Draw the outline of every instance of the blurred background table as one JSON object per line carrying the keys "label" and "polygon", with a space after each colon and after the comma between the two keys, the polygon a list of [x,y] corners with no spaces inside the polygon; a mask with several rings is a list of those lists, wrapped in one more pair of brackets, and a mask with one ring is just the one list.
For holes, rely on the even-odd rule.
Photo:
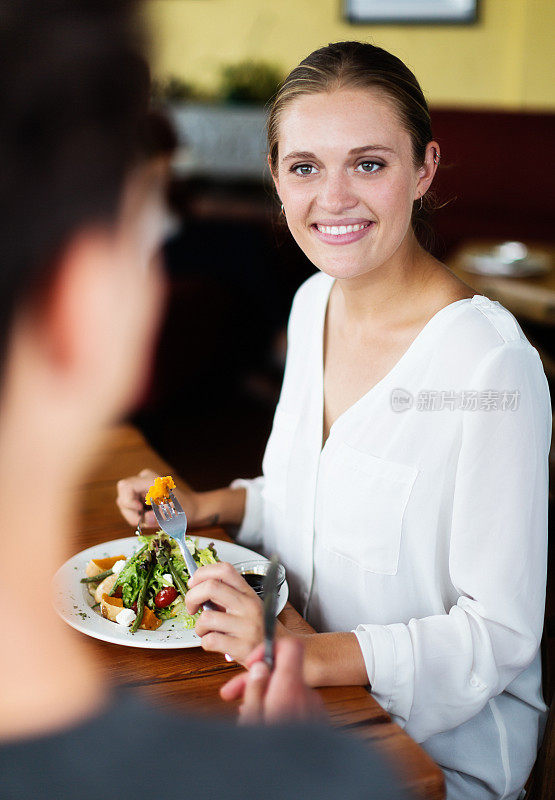
{"label": "blurred background table", "polygon": [[[235,664],[228,664],[222,655],[204,652],[201,648],[177,650],[150,650],[120,646],[86,638],[92,654],[102,663],[110,680],[133,686],[160,704],[204,714],[236,715],[236,704],[226,704],[219,698],[219,688],[242,668]],[[90,546],[133,533],[120,516],[115,504],[117,480],[149,467],[162,474],[172,474],[172,468],[148,445],[143,437],[134,427],[123,425],[109,431],[98,447],[98,457],[88,479],[76,492],[78,519],[67,555],[69,557]],[[379,748],[414,790],[416,797],[437,800],[444,798],[443,773],[429,756],[405,733],[401,730],[368,692],[360,686],[326,687],[319,690],[332,724],[347,730]],[[310,633],[312,629],[288,602],[279,618],[289,630]],[[230,539],[223,528],[209,528],[198,532],[216,539]]]}
{"label": "blurred background table", "polygon": [[551,256],[551,269],[544,274],[532,275],[520,277],[497,276],[473,273],[465,268],[469,254],[479,250],[486,250],[500,242],[482,239],[466,241],[463,246],[459,247],[447,261],[447,265],[458,277],[477,291],[493,300],[497,300],[518,318],[541,325],[555,326],[555,246],[544,244],[526,243],[530,249],[537,247]]}
{"label": "blurred background table", "polygon": [[519,277],[478,274],[467,269],[469,258],[476,252],[485,252],[501,242],[497,239],[471,239],[458,247],[446,261],[447,266],[452,270],[454,274],[479,293],[499,302],[516,317],[529,341],[538,350],[548,381],[552,384],[555,379],[555,342],[554,338],[555,320],[555,246],[548,243],[524,242],[530,251],[537,250],[542,251],[550,260],[551,268],[543,274],[531,275]]}

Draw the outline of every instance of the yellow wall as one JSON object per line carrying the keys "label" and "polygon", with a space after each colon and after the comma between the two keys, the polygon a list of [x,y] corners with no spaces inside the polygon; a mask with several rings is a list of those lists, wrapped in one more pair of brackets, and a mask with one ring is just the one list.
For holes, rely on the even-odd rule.
{"label": "yellow wall", "polygon": [[468,26],[389,26],[349,25],[341,17],[342,0],[147,0],[147,16],[154,38],[154,69],[157,76],[178,75],[208,90],[216,87],[219,65],[248,58],[269,60],[287,71],[313,49],[330,41],[351,38],[370,41],[392,51],[406,62],[418,77],[430,103],[437,106],[491,107],[517,109],[555,109],[554,71],[555,0],[482,0],[479,23]]}

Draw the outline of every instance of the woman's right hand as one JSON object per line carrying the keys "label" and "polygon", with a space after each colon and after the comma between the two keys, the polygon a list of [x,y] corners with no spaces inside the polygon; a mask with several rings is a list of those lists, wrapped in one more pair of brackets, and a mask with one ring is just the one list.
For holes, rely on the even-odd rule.
{"label": "woman's right hand", "polygon": [[[117,484],[117,496],[116,503],[122,515],[131,526],[136,527],[143,511],[145,496],[158,474],[149,469],[144,469],[137,475],[119,480]],[[198,510],[198,494],[191,490],[175,490],[176,495],[187,516],[189,525],[193,525],[197,522]],[[149,528],[158,527],[152,510],[147,506],[142,525]]]}

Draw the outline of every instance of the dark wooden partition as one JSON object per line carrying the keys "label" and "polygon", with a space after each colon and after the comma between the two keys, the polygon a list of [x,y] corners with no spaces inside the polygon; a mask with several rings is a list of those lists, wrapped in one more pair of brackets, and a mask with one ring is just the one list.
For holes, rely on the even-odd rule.
{"label": "dark wooden partition", "polygon": [[453,200],[434,215],[433,225],[438,237],[438,255],[443,256],[468,239],[492,238],[542,241],[547,243],[555,241],[555,192],[553,179],[555,163],[555,113],[532,113],[445,109],[431,109],[434,134],[442,148],[442,161],[434,185],[439,200]]}

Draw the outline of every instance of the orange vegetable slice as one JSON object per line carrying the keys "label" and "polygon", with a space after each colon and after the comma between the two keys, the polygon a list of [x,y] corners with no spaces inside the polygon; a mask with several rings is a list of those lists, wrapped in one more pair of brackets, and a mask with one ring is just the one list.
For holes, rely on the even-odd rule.
{"label": "orange vegetable slice", "polygon": [[87,577],[93,577],[112,568],[117,561],[126,559],[125,555],[118,555],[118,556],[96,559],[91,559],[87,565],[86,572]]}
{"label": "orange vegetable slice", "polygon": [[121,598],[113,597],[105,593],[102,596],[100,611],[103,617],[115,623],[117,615],[123,608],[123,599]]}
{"label": "orange vegetable slice", "polygon": [[140,628],[148,630],[155,630],[162,624],[162,620],[158,619],[152,610],[145,605],[143,617],[141,623]]}

